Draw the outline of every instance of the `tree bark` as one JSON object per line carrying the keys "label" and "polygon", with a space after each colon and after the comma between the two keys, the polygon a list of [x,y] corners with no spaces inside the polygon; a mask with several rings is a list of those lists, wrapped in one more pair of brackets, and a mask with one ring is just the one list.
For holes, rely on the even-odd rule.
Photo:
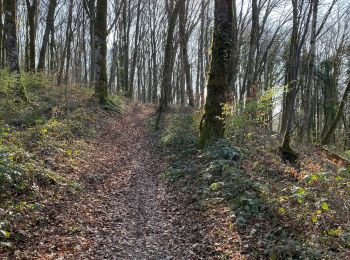
{"label": "tree bark", "polygon": [[94,53],[96,54],[95,59],[96,65],[95,63],[96,72],[95,93],[101,105],[105,105],[108,100],[107,75],[107,67],[106,63],[107,49],[107,0],[97,0],[96,13],[95,30],[94,28],[95,36],[94,34],[95,44],[94,42],[95,49]]}
{"label": "tree bark", "polygon": [[51,29],[52,31],[54,27],[54,17],[57,4],[57,0],[50,0],[48,11],[46,19],[46,24],[45,31],[43,37],[42,46],[40,52],[39,59],[37,67],[37,70],[40,71],[44,70],[45,64],[46,50],[48,45],[50,33]]}
{"label": "tree bark", "polygon": [[282,157],[287,160],[291,161],[295,161],[298,156],[296,152],[291,148],[291,141],[292,125],[294,121],[295,106],[295,102],[297,91],[298,62],[297,56],[298,46],[298,30],[299,26],[298,17],[298,0],[293,0],[293,25],[290,43],[289,50],[289,55],[287,69],[287,84],[286,88],[284,113],[283,114],[283,119],[286,123],[283,140],[281,148]]}
{"label": "tree bark", "polygon": [[172,12],[168,21],[168,28],[166,42],[164,57],[163,74],[161,89],[161,93],[160,104],[157,111],[156,126],[155,128],[158,129],[161,116],[162,112],[168,107],[169,99],[170,98],[169,91],[171,87],[172,75],[173,68],[174,64],[173,59],[174,55],[172,50],[173,48],[173,40],[176,23],[181,5],[184,0],[178,0]]}
{"label": "tree bark", "polygon": [[302,123],[301,133],[300,135],[302,143],[310,143],[312,139],[311,138],[311,131],[310,133],[311,125],[311,115],[312,107],[311,109],[312,97],[312,88],[314,80],[314,66],[316,54],[316,40],[318,12],[318,8],[319,0],[312,0],[313,4],[313,16],[311,32],[310,49],[309,56],[308,71],[306,88],[305,95],[305,102],[304,115]]}
{"label": "tree bark", "polygon": [[19,53],[18,52],[17,27],[16,29],[16,14],[17,0],[6,0],[3,2],[4,6],[5,19],[4,22],[5,45],[6,51],[7,65],[9,70],[14,76],[16,80],[13,86],[14,95],[20,98],[22,101],[27,102],[29,101],[23,84],[20,83]]}
{"label": "tree bark", "polygon": [[70,43],[71,39],[70,39],[72,23],[73,5],[74,1],[72,0],[70,0],[68,12],[68,18],[65,37],[66,38],[60,63],[60,67],[59,67],[57,83],[59,87],[63,83],[63,79],[64,75],[63,76],[64,70],[65,60],[67,56],[67,64],[68,62],[70,52],[69,47],[70,49]]}
{"label": "tree bark", "polygon": [[6,38],[5,44],[6,48],[7,65],[10,71],[11,72],[19,74],[20,72],[19,63],[18,44],[17,39],[16,16],[16,7],[17,1],[15,0],[5,0],[4,3],[5,23],[4,30]]}
{"label": "tree bark", "polygon": [[[4,65],[3,60],[4,62],[4,49],[3,32],[4,28],[3,23],[3,19],[0,19],[0,69],[3,69]],[[1,18],[3,14],[3,4],[1,0],[0,1],[0,14]]]}
{"label": "tree bark", "polygon": [[188,34],[186,31],[186,9],[185,5],[186,1],[182,1],[180,8],[179,15],[179,30],[180,40],[181,50],[182,64],[182,68],[186,78],[186,90],[188,98],[188,103],[190,107],[194,107],[194,101],[192,85],[192,81],[188,56]]}
{"label": "tree bark", "polygon": [[207,96],[205,108],[205,113],[200,128],[199,147],[202,148],[208,143],[224,137],[224,131],[225,123],[223,119],[223,104],[225,104],[227,100],[227,93],[229,85],[229,69],[233,31],[232,23],[233,19],[232,4],[232,0],[215,0],[214,23],[214,29],[211,50],[211,56],[210,69],[208,74],[207,89]]}
{"label": "tree bark", "polygon": [[186,0],[178,0],[173,10],[169,21],[168,28],[166,43],[164,56],[164,60],[163,77],[162,82],[161,97],[160,104],[164,110],[165,109],[166,109],[168,105],[169,97],[169,91],[171,87],[171,79],[173,67],[173,50],[172,52],[173,46],[173,40],[175,27],[181,4]]}
{"label": "tree bark", "polygon": [[333,135],[342,116],[347,99],[350,92],[350,79],[349,79],[340,103],[335,117],[332,123],[326,132],[321,142],[322,145],[326,145],[330,143],[332,136]]}
{"label": "tree bark", "polygon": [[255,57],[257,49],[257,45],[259,28],[259,12],[258,7],[257,0],[252,0],[252,26],[251,30],[250,41],[248,57],[246,74],[245,79],[246,77],[246,82],[244,85],[247,92],[247,100],[248,102],[254,100],[256,97],[256,88],[254,80],[254,76],[255,72],[254,70],[255,66]]}
{"label": "tree bark", "polygon": [[135,32],[135,40],[133,56],[130,74],[129,85],[129,90],[128,97],[131,99],[133,99],[134,91],[134,81],[136,66],[139,48],[139,35],[140,27],[141,7],[141,0],[139,0],[137,6],[137,16]]}
{"label": "tree bark", "polygon": [[35,72],[35,63],[36,55],[35,57],[36,43],[35,45],[36,37],[36,25],[37,7],[38,3],[37,0],[33,0],[32,5],[30,1],[31,0],[26,0],[28,18],[29,34],[29,71],[34,72]]}

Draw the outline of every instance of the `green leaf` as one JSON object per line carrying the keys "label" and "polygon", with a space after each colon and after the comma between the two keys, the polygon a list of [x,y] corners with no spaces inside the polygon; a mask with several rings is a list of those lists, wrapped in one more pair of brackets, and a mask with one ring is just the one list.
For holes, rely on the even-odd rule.
{"label": "green leaf", "polygon": [[329,206],[328,203],[324,202],[322,202],[321,207],[323,210],[328,211],[329,210]]}
{"label": "green leaf", "polygon": [[297,200],[298,203],[301,204],[305,201],[304,200],[302,197],[298,197]]}
{"label": "green leaf", "polygon": [[213,191],[217,191],[220,190],[223,186],[223,184],[222,183],[216,182],[217,183],[213,183],[210,185],[210,189]]}
{"label": "green leaf", "polygon": [[314,223],[318,221],[318,219],[319,215],[323,212],[319,210],[317,210],[317,211],[312,213],[311,217],[311,221]]}
{"label": "green leaf", "polygon": [[314,174],[314,175],[311,176],[311,180],[315,181],[319,179],[318,176]]}
{"label": "green leaf", "polygon": [[286,211],[282,206],[281,208],[278,209],[280,210],[278,210],[281,215],[284,215]]}
{"label": "green leaf", "polygon": [[299,187],[297,191],[297,194],[302,195],[306,194],[304,193],[306,192],[304,188],[300,187]]}
{"label": "green leaf", "polygon": [[44,128],[40,130],[40,133],[43,134],[43,135],[48,133],[48,129]]}
{"label": "green leaf", "polygon": [[340,176],[338,176],[334,179],[337,181],[342,181],[344,179]]}
{"label": "green leaf", "polygon": [[342,233],[342,229],[343,228],[339,227],[336,229],[331,229],[327,231],[328,235],[332,236],[336,236],[339,237]]}
{"label": "green leaf", "polygon": [[4,235],[3,236],[6,238],[9,238],[11,236],[11,232],[3,230],[0,230],[0,233]]}

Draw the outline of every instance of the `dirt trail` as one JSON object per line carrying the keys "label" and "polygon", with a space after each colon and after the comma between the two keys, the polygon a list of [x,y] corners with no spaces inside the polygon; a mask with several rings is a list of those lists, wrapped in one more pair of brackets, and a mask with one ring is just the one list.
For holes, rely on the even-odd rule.
{"label": "dirt trail", "polygon": [[79,170],[84,177],[85,188],[82,198],[65,204],[58,213],[50,231],[46,231],[35,246],[35,253],[31,253],[33,257],[44,259],[198,259],[207,258],[208,250],[207,243],[201,234],[201,213],[190,207],[194,206],[183,197],[179,198],[178,194],[169,191],[164,182],[160,180],[160,175],[165,166],[155,137],[147,123],[147,119],[154,110],[148,107],[139,106],[135,105],[122,119],[113,121],[101,134],[94,144],[94,148],[83,168]]}

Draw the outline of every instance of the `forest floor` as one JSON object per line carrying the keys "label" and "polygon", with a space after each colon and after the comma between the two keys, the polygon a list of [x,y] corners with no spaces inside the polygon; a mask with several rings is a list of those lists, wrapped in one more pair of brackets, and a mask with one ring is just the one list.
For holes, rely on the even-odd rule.
{"label": "forest floor", "polygon": [[122,117],[110,121],[101,131],[91,144],[84,161],[76,171],[84,188],[79,197],[73,196],[64,198],[59,204],[47,209],[47,213],[50,217],[49,223],[44,227],[38,226],[23,249],[15,251],[13,257],[20,258],[53,259],[198,259],[203,258],[208,260],[213,251],[210,244],[209,231],[210,221],[195,204],[192,197],[170,188],[161,178],[161,174],[166,167],[165,162],[162,158],[162,152],[159,148],[156,133],[152,132],[148,120],[154,111],[154,107],[135,105],[128,109]]}
{"label": "forest floor", "polygon": [[299,146],[300,158],[296,165],[282,161],[278,149],[279,140],[277,136],[255,127],[242,129],[230,121],[227,125],[227,139],[220,140],[202,150],[197,149],[198,126],[203,112],[188,108],[174,107],[163,115],[159,132],[154,130],[154,117],[155,109],[154,105],[132,104],[124,106],[122,115],[101,109],[97,104],[91,102],[90,90],[68,89],[72,100],[64,99],[66,90],[48,87],[44,89],[31,90],[34,106],[18,108],[18,103],[0,102],[0,112],[6,127],[0,128],[0,259],[350,259],[350,170],[348,162],[319,147]]}

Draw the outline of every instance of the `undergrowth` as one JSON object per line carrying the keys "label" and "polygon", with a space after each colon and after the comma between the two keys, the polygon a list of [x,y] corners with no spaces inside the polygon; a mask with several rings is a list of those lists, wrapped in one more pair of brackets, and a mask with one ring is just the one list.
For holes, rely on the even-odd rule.
{"label": "undergrowth", "polygon": [[[82,188],[79,183],[79,179],[74,173],[75,168],[80,162],[88,145],[87,140],[95,135],[97,131],[108,118],[107,113],[112,113],[103,110],[93,98],[93,89],[77,86],[67,86],[59,88],[50,84],[50,80],[39,74],[22,74],[20,81],[25,87],[30,103],[25,103],[12,96],[10,88],[11,76],[3,70],[0,74],[0,250],[13,250],[16,244],[24,242],[29,235],[34,225],[41,225],[46,221],[45,210],[45,203],[54,203],[60,192],[74,196],[78,195]],[[124,100],[119,97],[112,97],[114,111],[120,113]]]}
{"label": "undergrowth", "polygon": [[[350,228],[349,224],[350,192],[350,169],[341,166],[339,162],[330,160],[327,155],[312,147],[299,147],[301,151],[301,159],[298,165],[290,165],[282,162],[276,148],[279,140],[263,129],[254,129],[254,125],[241,130],[235,121],[227,122],[228,139],[220,140],[215,144],[202,150],[196,150],[196,140],[200,117],[198,113],[178,113],[167,113],[160,139],[160,145],[166,153],[169,165],[162,177],[188,194],[195,194],[204,211],[223,205],[229,209],[227,216],[229,223],[233,223],[241,238],[240,251],[249,259],[344,259],[350,252]],[[234,252],[228,234],[221,234],[221,241],[215,241],[216,256],[222,259],[232,259]],[[234,144],[239,144],[240,149],[235,148]],[[237,120],[231,117],[227,120]]]}

